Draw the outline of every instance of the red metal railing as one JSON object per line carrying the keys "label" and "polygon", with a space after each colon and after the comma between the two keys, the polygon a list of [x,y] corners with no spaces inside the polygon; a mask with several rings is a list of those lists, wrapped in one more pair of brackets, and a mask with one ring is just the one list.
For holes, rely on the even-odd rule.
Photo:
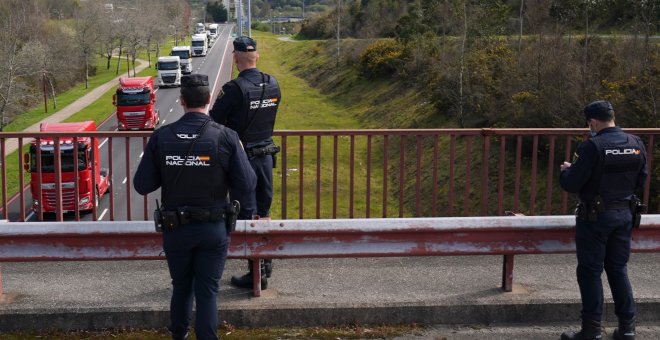
{"label": "red metal railing", "polygon": [[[558,216],[420,218],[296,220],[270,220],[238,221],[228,252],[228,258],[253,259],[256,266],[253,271],[254,293],[260,295],[259,258],[310,258],[434,256],[483,255],[503,255],[502,278],[502,290],[511,292],[513,282],[514,256],[521,254],[557,254],[574,252],[574,216]],[[0,223],[0,262],[111,260],[143,260],[164,259],[161,234],[154,232],[152,222],[91,222],[45,223],[28,222],[24,223]],[[640,229],[634,229],[631,247],[633,252],[660,252],[660,215],[643,215]],[[2,293],[2,282],[0,276],[0,296]]]}
{"label": "red metal railing", "polygon": [[[279,219],[465,216],[503,215],[505,208],[531,215],[567,214],[577,198],[563,192],[558,185],[559,163],[570,159],[577,144],[587,137],[586,129],[425,129],[421,130],[344,130],[322,131],[275,131],[275,140],[282,148],[274,174],[274,196],[272,216]],[[132,175],[151,132],[86,132],[74,134],[78,137],[97,137],[100,141],[107,139],[107,150],[101,153],[101,167],[107,168],[112,182],[109,197],[102,200],[103,212],[94,210],[89,218],[77,211],[69,219],[147,220],[153,207],[152,198],[141,197],[132,191]],[[37,138],[75,136],[71,133],[0,133],[0,145],[2,192],[2,218],[24,222],[30,213],[25,203],[30,197],[25,182],[26,174],[22,167],[22,156],[18,156],[18,168],[8,173],[10,151],[6,146],[7,141],[18,141],[18,154],[25,152],[22,144]],[[658,172],[659,142],[660,129],[625,129],[643,138],[646,143],[650,173],[643,192],[643,199],[652,214],[660,211],[659,176],[654,176],[652,171]],[[56,187],[59,210],[55,215],[56,220],[63,221],[61,181]],[[10,182],[18,193],[7,191]]]}

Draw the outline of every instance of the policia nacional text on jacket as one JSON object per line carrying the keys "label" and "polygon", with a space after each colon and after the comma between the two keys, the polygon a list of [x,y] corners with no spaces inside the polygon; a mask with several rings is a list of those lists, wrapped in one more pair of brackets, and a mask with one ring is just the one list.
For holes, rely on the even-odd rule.
{"label": "policia nacional text on jacket", "polygon": [[216,302],[219,284],[227,254],[229,239],[223,215],[229,202],[227,197],[229,189],[241,192],[243,209],[252,213],[255,209],[254,191],[256,184],[256,178],[235,132],[212,121],[205,111],[210,99],[207,76],[197,74],[182,77],[181,104],[186,112],[179,120],[156,130],[148,142],[134,178],[134,188],[143,196],[161,187],[162,213],[170,217],[163,227],[163,245],[172,281],[173,289],[170,308],[170,329],[173,339],[186,339],[190,325],[194,293],[196,308],[195,331],[198,339],[217,339],[217,307]]}
{"label": "policia nacional text on jacket", "polygon": [[[240,72],[237,78],[224,84],[221,91],[209,113],[214,120],[236,131],[243,143],[251,165],[257,177],[256,198],[256,215],[250,215],[244,212],[239,214],[238,219],[269,218],[273,194],[272,171],[276,163],[275,157],[280,148],[274,144],[272,137],[276,116],[281,99],[281,93],[277,80],[273,76],[259,71],[256,67],[259,57],[257,50],[257,43],[252,37],[236,37],[233,43],[233,56],[236,67]],[[248,260],[248,272],[244,275],[231,277],[231,284],[238,287],[252,288],[253,284],[252,265]],[[268,280],[272,275],[273,262],[269,259],[265,259],[260,262],[261,274],[261,289],[268,289]],[[232,198],[238,198],[232,191]]]}

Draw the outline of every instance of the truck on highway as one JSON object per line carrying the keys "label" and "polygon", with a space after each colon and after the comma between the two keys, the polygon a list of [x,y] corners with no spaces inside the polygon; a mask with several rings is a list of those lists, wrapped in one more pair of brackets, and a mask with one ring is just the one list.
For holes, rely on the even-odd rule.
{"label": "truck on highway", "polygon": [[219,28],[218,30],[219,25],[217,24],[210,24],[209,27],[209,33],[212,39],[215,40],[217,39],[219,32]]}
{"label": "truck on highway", "polygon": [[159,57],[157,63],[156,67],[158,71],[158,87],[172,87],[181,85],[181,64],[179,56],[165,56],[163,57]]}
{"label": "truck on highway", "polygon": [[192,50],[190,46],[173,46],[170,55],[173,56],[177,56],[180,58],[181,66],[181,72],[184,74],[190,74],[192,71]]}
{"label": "truck on highway", "polygon": [[[59,155],[55,155],[55,138],[42,138],[32,141],[29,147],[29,151],[24,155],[24,169],[30,173],[30,187],[32,199],[32,208],[36,213],[40,210],[45,213],[56,212],[56,157],[60,158],[62,204],[63,212],[79,210],[84,211],[92,210],[94,206],[98,206],[99,199],[105,194],[109,192],[110,182],[107,169],[102,169],[100,164],[98,139],[89,137],[78,137],[76,141],[73,137],[59,137]],[[77,132],[96,131],[95,121],[85,121],[83,122],[61,123],[41,123],[39,132]],[[75,176],[76,168],[78,174],[77,181]],[[96,179],[94,185],[92,179]],[[76,187],[78,192],[76,197]]]}
{"label": "truck on highway", "polygon": [[196,23],[195,31],[196,35],[197,33],[201,33],[205,31],[205,24],[203,23]]}
{"label": "truck on highway", "polygon": [[191,39],[191,43],[193,51],[193,56],[206,56],[207,54],[208,45],[207,36],[206,34],[194,34]]}
{"label": "truck on highway", "polygon": [[156,107],[156,97],[153,76],[147,76],[145,77],[121,77],[116,92],[113,97],[113,103],[116,108],[116,115],[118,123],[118,130],[153,130],[160,121],[159,113]]}

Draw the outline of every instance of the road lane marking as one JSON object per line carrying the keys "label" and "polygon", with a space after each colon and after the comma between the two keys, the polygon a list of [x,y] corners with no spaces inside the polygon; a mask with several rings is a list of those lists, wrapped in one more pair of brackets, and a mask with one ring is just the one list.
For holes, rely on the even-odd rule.
{"label": "road lane marking", "polygon": [[29,215],[26,217],[26,221],[28,221],[33,218],[35,214],[34,211],[31,211]]}
{"label": "road lane marking", "polygon": [[165,124],[166,120],[167,119],[164,119],[161,124]]}
{"label": "road lane marking", "polygon": [[178,97],[175,101],[177,104],[179,101]]}
{"label": "road lane marking", "polygon": [[99,149],[105,145],[108,140],[108,138],[107,138],[99,145]]}
{"label": "road lane marking", "polygon": [[173,107],[169,110],[170,114],[173,110]]}
{"label": "road lane marking", "polygon": [[108,210],[106,207],[106,210],[105,208],[99,217],[98,220],[102,220],[103,219],[105,214],[106,214]]}
{"label": "road lane marking", "polygon": [[[212,89],[210,93],[211,93],[211,98],[217,98],[214,95],[218,82],[219,77],[222,71],[222,67],[224,62],[226,58],[225,57],[226,53],[230,40],[231,39],[227,39],[225,46],[225,48],[222,54],[222,57],[220,66]],[[206,110],[208,113],[208,106],[207,104],[207,110]]]}
{"label": "road lane marking", "polygon": [[139,156],[139,158],[142,158],[144,154],[144,152],[142,152]]}
{"label": "road lane marking", "polygon": [[127,178],[125,177],[122,182],[122,184],[125,184],[127,182]]}

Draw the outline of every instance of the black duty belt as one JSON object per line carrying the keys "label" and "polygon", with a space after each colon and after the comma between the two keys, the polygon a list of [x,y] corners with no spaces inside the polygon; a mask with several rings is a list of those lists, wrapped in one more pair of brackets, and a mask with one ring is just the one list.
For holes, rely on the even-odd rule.
{"label": "black duty belt", "polygon": [[225,209],[216,208],[212,209],[186,206],[178,207],[176,210],[162,210],[161,213],[164,226],[171,230],[184,225],[195,223],[218,222],[225,219]]}
{"label": "black duty belt", "polygon": [[[603,210],[608,210],[625,209],[629,209],[631,205],[630,206],[630,201],[624,201],[622,202],[604,202],[602,203],[604,207]],[[584,202],[580,202],[581,206],[591,207],[595,204],[594,202],[588,203]]]}

